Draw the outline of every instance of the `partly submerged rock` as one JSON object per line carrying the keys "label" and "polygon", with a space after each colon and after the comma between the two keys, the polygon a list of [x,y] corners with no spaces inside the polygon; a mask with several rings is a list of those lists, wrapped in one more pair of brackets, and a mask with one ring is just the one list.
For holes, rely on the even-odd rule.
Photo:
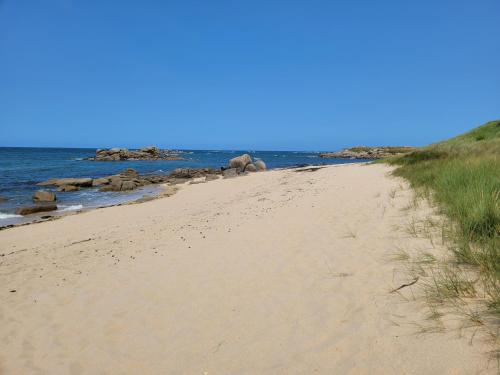
{"label": "partly submerged rock", "polygon": [[33,194],[32,199],[35,202],[53,202],[57,200],[57,199],[56,195],[52,192],[43,190],[38,190],[40,191],[37,191]]}
{"label": "partly submerged rock", "polygon": [[38,183],[37,185],[40,186],[57,186],[70,185],[82,187],[88,187],[92,186],[92,183],[93,179],[91,178],[62,178],[60,179],[52,179]]}
{"label": "partly submerged rock", "polygon": [[16,210],[16,214],[19,215],[27,215],[42,212],[54,211],[57,210],[57,205],[53,204],[44,204],[46,205],[41,205],[29,206],[21,207]]}

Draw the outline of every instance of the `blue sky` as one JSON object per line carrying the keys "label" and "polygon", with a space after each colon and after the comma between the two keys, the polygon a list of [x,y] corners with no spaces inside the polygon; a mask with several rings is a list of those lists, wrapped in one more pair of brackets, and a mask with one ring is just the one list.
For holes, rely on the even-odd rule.
{"label": "blue sky", "polygon": [[352,145],[421,145],[443,139],[500,116],[500,4],[499,0],[347,1],[215,1],[5,0],[0,0],[0,146],[131,147],[149,144],[175,148],[312,150],[329,150]]}

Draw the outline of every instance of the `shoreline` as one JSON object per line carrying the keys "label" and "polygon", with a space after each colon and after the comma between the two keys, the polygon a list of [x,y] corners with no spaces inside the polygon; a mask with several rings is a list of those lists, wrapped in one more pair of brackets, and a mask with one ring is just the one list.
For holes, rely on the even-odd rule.
{"label": "shoreline", "polygon": [[[20,217],[19,219],[27,219],[27,221],[22,221],[18,223],[4,224],[0,223],[0,231],[22,226],[42,223],[44,222],[57,220],[67,216],[80,214],[85,212],[112,207],[133,204],[138,204],[158,199],[165,197],[165,193],[169,194],[168,192],[172,187],[189,185],[193,179],[189,179],[181,184],[176,184],[172,185],[167,183],[162,183],[145,186],[149,187],[153,186],[158,188],[159,190],[151,194],[150,192],[146,192],[139,198],[128,199],[118,203],[100,206],[82,207],[81,209],[54,211],[44,212]],[[303,165],[269,169],[264,172],[304,168],[326,167],[329,164],[319,164],[317,165]],[[369,164],[372,160],[358,162],[346,163],[343,164],[356,165]],[[139,188],[135,193],[140,192]],[[43,219],[44,216],[51,216]],[[242,175],[234,178],[246,176]],[[202,183],[210,182],[209,180]]]}
{"label": "shoreline", "polygon": [[[430,247],[438,252],[444,249],[424,238],[413,238],[399,228],[409,218],[405,209],[414,194],[403,180],[389,176],[393,168],[379,164],[357,164],[299,168],[295,170],[274,170],[237,178],[215,180],[210,184],[187,185],[169,198],[91,211],[57,220],[0,231],[0,239],[5,253],[0,258],[0,336],[6,344],[0,356],[0,369],[7,373],[31,372],[68,373],[78,368],[82,375],[103,372],[138,373],[199,373],[278,374],[331,373],[444,374],[494,373],[485,356],[489,348],[477,334],[471,347],[466,329],[463,337],[457,337],[452,317],[443,317],[447,330],[435,335],[417,335],[416,324],[426,324],[426,308],[414,297],[418,292],[418,283],[392,293],[394,289],[409,282],[405,268],[388,260],[399,247],[417,250]],[[425,214],[427,209],[421,206],[418,213]]]}

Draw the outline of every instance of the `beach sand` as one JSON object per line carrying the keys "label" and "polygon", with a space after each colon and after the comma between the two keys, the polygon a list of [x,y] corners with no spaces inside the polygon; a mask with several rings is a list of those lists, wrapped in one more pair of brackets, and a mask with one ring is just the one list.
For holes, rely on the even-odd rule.
{"label": "beach sand", "polygon": [[400,229],[409,214],[404,209],[413,194],[403,181],[389,176],[390,167],[382,165],[340,165],[311,171],[279,170],[183,187],[173,196],[144,203],[95,210],[49,222],[0,230],[0,305],[0,374],[415,374],[468,374],[496,372],[486,358],[487,344],[476,338],[471,346],[470,339],[453,330],[438,333],[417,334],[427,312],[424,302],[413,298],[419,283],[393,294],[389,291],[411,280],[400,265],[389,258],[398,249],[425,249],[432,246],[427,239],[412,237]]}

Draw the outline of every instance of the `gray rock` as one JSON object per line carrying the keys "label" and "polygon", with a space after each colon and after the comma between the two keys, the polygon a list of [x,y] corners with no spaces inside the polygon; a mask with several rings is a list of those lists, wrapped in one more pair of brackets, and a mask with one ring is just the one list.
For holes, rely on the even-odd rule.
{"label": "gray rock", "polygon": [[32,199],[35,202],[53,202],[57,200],[56,196],[54,193],[47,191],[41,190],[34,192]]}
{"label": "gray rock", "polygon": [[257,169],[257,171],[263,171],[267,169],[266,165],[264,161],[259,159],[260,160],[256,160],[255,163],[254,163]]}
{"label": "gray rock", "polygon": [[71,185],[63,185],[58,188],[57,191],[62,192],[66,192],[77,191],[81,189],[77,186]]}
{"label": "gray rock", "polygon": [[57,210],[57,205],[53,204],[47,204],[45,205],[27,206],[19,208],[16,210],[16,214],[19,215],[27,215],[42,212],[54,211]]}
{"label": "gray rock", "polygon": [[248,164],[252,163],[252,159],[250,155],[246,154],[242,155],[234,158],[229,161],[229,168],[238,168],[242,170],[243,171]]}

